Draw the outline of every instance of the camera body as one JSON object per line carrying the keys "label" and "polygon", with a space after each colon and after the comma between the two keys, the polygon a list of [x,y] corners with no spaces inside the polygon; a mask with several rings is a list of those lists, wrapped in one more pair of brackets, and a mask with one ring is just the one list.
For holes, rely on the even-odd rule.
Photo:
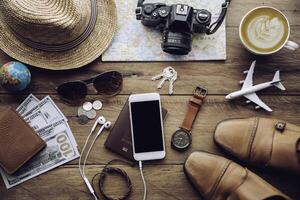
{"label": "camera body", "polygon": [[162,31],[163,35],[162,42],[162,48],[165,52],[173,54],[182,55],[186,55],[191,51],[192,35],[195,33],[207,33],[209,29],[211,22],[211,18],[212,14],[208,10],[202,9],[194,9],[193,7],[183,4],[175,4],[168,6],[166,4],[158,3],[148,3],[142,5],[136,9],[136,14],[137,20],[141,20],[143,25],[150,27],[155,27]]}

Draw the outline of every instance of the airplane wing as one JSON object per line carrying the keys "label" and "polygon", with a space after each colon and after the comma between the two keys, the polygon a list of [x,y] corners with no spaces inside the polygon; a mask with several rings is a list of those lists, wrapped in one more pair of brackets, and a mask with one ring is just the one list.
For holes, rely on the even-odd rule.
{"label": "airplane wing", "polygon": [[268,106],[258,97],[256,93],[251,93],[253,94],[248,94],[243,96],[259,106],[260,107],[270,112],[272,112],[272,109]]}
{"label": "airplane wing", "polygon": [[248,88],[253,86],[253,75],[256,62],[257,61],[253,61],[250,68],[247,73],[246,79],[245,79],[241,90]]}

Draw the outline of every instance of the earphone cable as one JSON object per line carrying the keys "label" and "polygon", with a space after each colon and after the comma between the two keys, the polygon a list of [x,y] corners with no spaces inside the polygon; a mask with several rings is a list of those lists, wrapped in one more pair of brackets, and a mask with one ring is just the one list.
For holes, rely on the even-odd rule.
{"label": "earphone cable", "polygon": [[81,163],[83,154],[86,148],[88,142],[94,130],[93,128],[90,133],[89,134],[89,135],[86,140],[79,159],[79,165],[78,163],[80,173],[82,178],[86,184],[89,189],[95,200],[98,200],[98,198],[94,191],[93,190],[93,189],[85,175],[85,166],[87,158],[89,154],[91,148],[95,142],[97,137],[97,134],[96,136],[93,142],[93,143],[89,149],[89,151],[87,153],[86,157],[84,161],[84,164],[81,168]]}
{"label": "earphone cable", "polygon": [[143,172],[142,161],[139,161],[139,166],[140,172],[144,187],[144,191],[143,200],[146,200],[147,190],[146,182],[144,177]]}
{"label": "earphone cable", "polygon": [[82,157],[88,142],[93,132],[94,131],[91,131],[88,136],[86,140],[83,148],[80,155],[78,167],[79,167],[80,174],[82,178],[84,178],[81,166]]}
{"label": "earphone cable", "polygon": [[[106,122],[104,117],[99,117],[92,128],[85,142],[84,146],[80,155],[78,167],[79,167],[80,174],[86,185],[93,196],[95,200],[98,200],[98,197],[97,197],[93,188],[85,174],[85,172],[86,162],[92,148],[93,147],[96,140],[105,127],[105,124],[109,123],[108,124],[108,126],[110,126],[110,122]],[[103,120],[104,122],[102,123],[104,123],[95,137],[91,145],[88,150],[84,160],[83,166],[81,166],[82,158],[88,143],[93,132],[94,132],[98,122],[100,121]]]}
{"label": "earphone cable", "polygon": [[[129,177],[125,171],[119,168],[112,167],[108,167],[108,165],[112,163],[114,161],[119,161],[117,160],[113,160],[108,163],[104,168],[101,173],[96,174],[93,178],[92,180],[92,184],[91,184],[86,176],[85,171],[86,167],[86,163],[92,149],[97,139],[103,131],[105,129],[106,129],[110,128],[111,124],[111,122],[106,121],[102,126],[97,133],[94,138],[88,149],[84,159],[83,164],[81,164],[83,156],[84,153],[87,147],[87,145],[91,137],[91,136],[95,129],[96,125],[94,125],[89,134],[86,140],[79,159],[79,163],[78,165],[81,176],[83,179],[90,192],[93,196],[95,200],[99,200],[100,198],[95,190],[94,185],[94,181],[95,177],[100,176],[99,181],[99,186],[100,192],[103,196],[104,198],[109,200],[113,200],[113,198],[109,198],[105,193],[103,189],[105,178],[107,174],[114,173],[119,175],[123,177],[126,181],[128,189],[126,193],[122,198],[118,198],[118,200],[126,199],[131,193],[132,191],[132,186],[131,181]],[[122,160],[118,160],[124,162],[131,165],[130,163]]]}
{"label": "earphone cable", "polygon": [[96,135],[93,140],[92,143],[89,148],[86,155],[84,160],[82,169],[83,171],[83,176],[86,177],[85,174],[86,163],[89,156],[90,152],[96,141],[98,137],[98,135]]}

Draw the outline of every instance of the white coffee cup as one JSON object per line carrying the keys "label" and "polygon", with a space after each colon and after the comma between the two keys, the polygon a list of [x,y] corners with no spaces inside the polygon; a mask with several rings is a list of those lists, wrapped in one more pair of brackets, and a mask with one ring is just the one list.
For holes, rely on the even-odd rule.
{"label": "white coffee cup", "polygon": [[[289,41],[290,33],[290,24],[286,16],[282,12],[275,8],[268,6],[262,6],[253,9],[248,12],[243,18],[240,23],[239,29],[239,33],[240,39],[245,48],[249,51],[257,55],[268,55],[273,54],[279,51],[284,48],[294,51],[298,49],[299,45],[295,42]],[[281,34],[280,41],[274,48],[264,48],[261,46],[271,44],[266,41],[262,39],[261,35],[266,35],[266,37],[273,37],[269,35],[271,34],[263,33],[259,34],[257,30],[261,30],[268,31],[275,35]],[[281,31],[271,30],[271,24],[274,20],[276,22],[276,17],[278,22],[278,27],[272,26],[276,28],[281,27]],[[268,15],[274,15],[275,17],[271,19]],[[250,33],[253,28],[255,28],[252,35]],[[250,39],[249,35],[254,36]],[[257,42],[255,45],[255,38]],[[259,43],[261,45],[259,48]],[[279,40],[279,38],[275,39]]]}

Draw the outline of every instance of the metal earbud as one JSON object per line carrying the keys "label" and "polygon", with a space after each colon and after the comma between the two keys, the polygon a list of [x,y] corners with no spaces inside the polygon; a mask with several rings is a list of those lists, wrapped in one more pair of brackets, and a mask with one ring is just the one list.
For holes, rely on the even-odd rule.
{"label": "metal earbud", "polygon": [[109,129],[111,127],[111,123],[112,122],[108,121],[104,123],[100,129],[97,134],[97,137],[101,134],[104,129]]}
{"label": "metal earbud", "polygon": [[91,131],[91,133],[94,132],[94,131],[96,128],[98,124],[104,125],[106,122],[106,121],[105,117],[101,116],[99,116],[95,122],[95,123],[92,128]]}

